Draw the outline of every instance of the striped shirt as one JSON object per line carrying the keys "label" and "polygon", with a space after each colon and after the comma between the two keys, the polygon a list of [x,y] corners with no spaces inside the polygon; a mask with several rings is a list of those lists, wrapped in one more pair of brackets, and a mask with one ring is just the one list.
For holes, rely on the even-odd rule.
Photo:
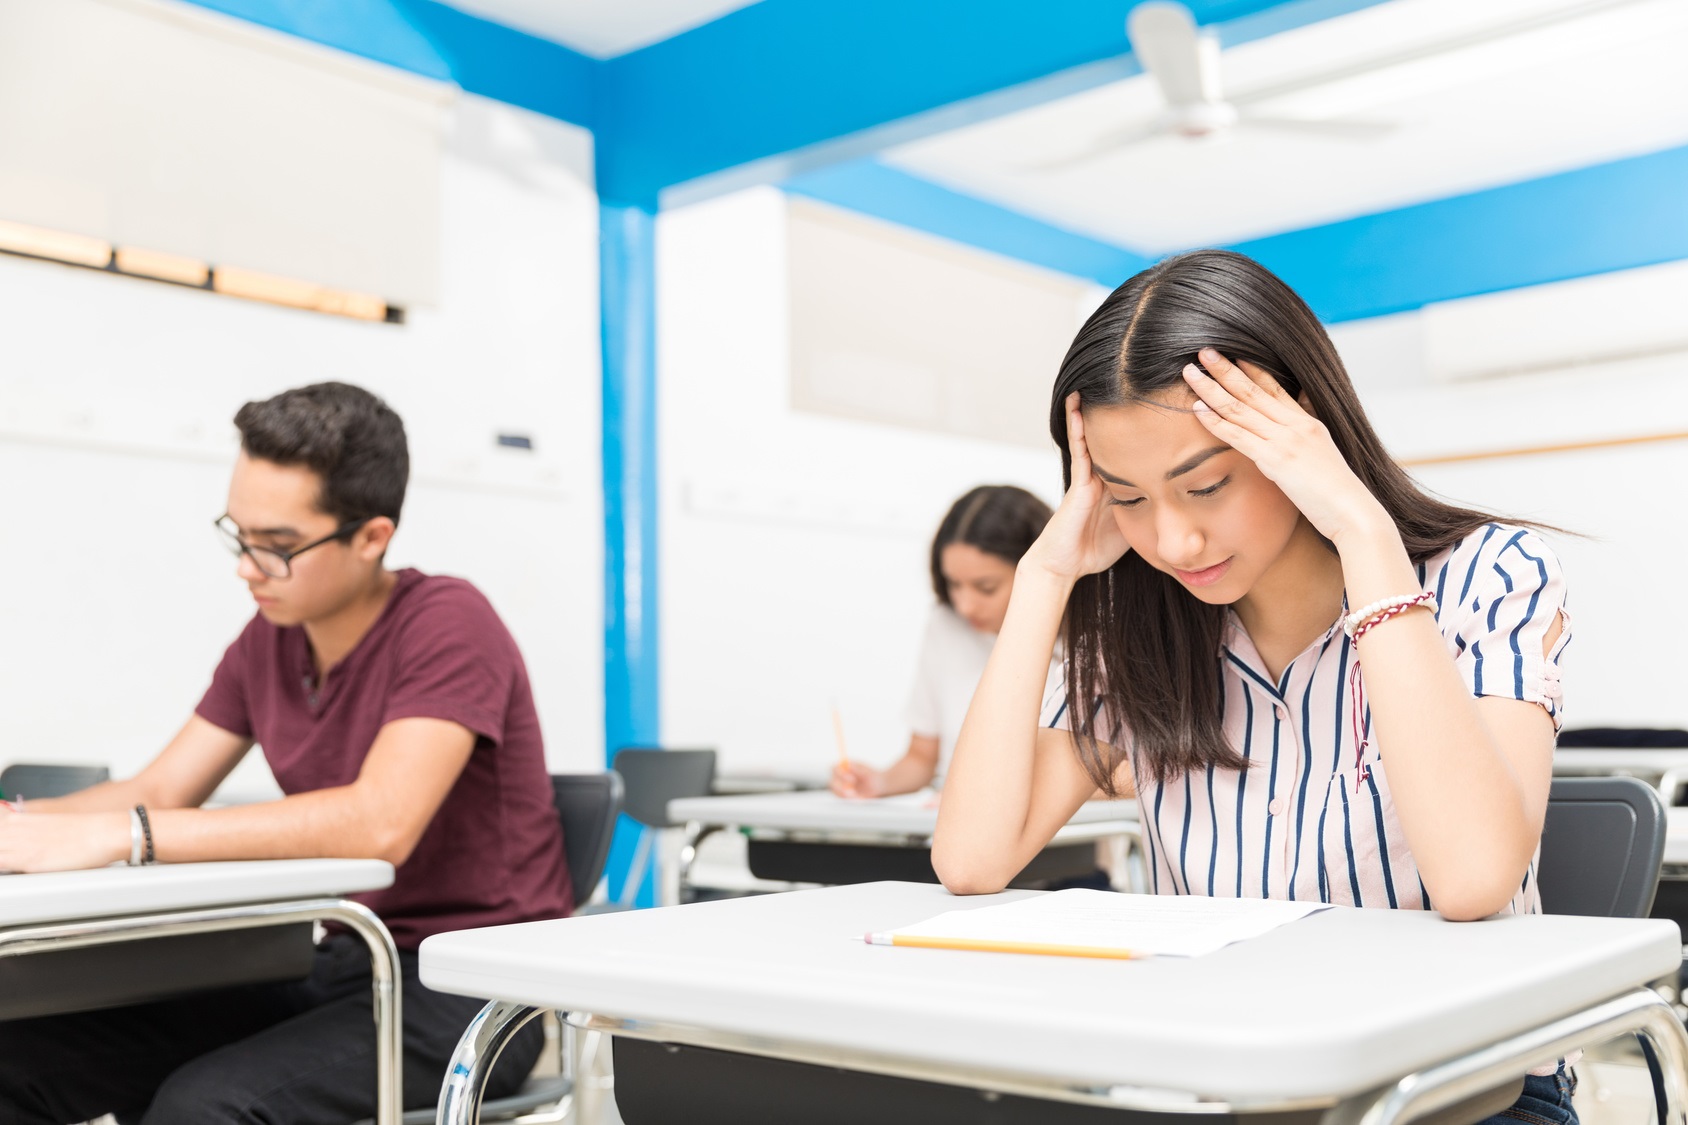
{"label": "striped shirt", "polygon": [[[1155,893],[1310,900],[1358,906],[1432,910],[1391,799],[1386,760],[1388,749],[1375,738],[1354,645],[1335,622],[1273,680],[1233,610],[1221,654],[1223,726],[1229,740],[1251,767],[1242,771],[1209,768],[1157,784],[1145,777],[1137,782],[1150,878]],[[1494,696],[1538,703],[1562,726],[1558,663],[1571,635],[1568,615],[1550,655],[1542,647],[1557,614],[1564,614],[1565,586],[1557,558],[1530,530],[1490,523],[1416,568],[1423,589],[1437,595],[1438,624],[1457,668],[1474,696]],[[1540,912],[1534,858],[1508,908],[1513,913]],[[1064,683],[1045,705],[1044,725],[1070,730]],[[1119,746],[1097,714],[1098,738]]]}

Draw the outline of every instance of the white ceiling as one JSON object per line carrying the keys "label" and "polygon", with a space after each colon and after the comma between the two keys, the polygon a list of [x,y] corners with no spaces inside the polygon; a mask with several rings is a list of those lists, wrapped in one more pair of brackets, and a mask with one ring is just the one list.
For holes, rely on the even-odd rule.
{"label": "white ceiling", "polygon": [[676,35],[749,5],[755,0],[445,0],[453,8],[560,43],[590,56],[605,58],[623,54]]}
{"label": "white ceiling", "polygon": [[[1153,118],[1162,103],[1149,78],[1143,75],[888,151],[882,158],[906,171],[1064,227],[1149,253],[1230,242],[1505,184],[1688,142],[1688,1],[1616,0],[1597,12],[1356,75],[1250,106],[1275,115],[1393,122],[1392,131],[1364,140],[1242,128],[1204,141],[1161,137],[1053,171],[1033,166],[1076,154],[1105,133]],[[1223,51],[1226,92],[1239,98],[1385,56],[1589,7],[1587,0],[1391,0],[1380,5]]]}

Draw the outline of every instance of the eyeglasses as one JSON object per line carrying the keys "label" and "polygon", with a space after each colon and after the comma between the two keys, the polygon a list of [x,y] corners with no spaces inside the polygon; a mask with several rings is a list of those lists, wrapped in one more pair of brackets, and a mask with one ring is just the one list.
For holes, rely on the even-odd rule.
{"label": "eyeglasses", "polygon": [[324,544],[348,538],[374,517],[365,517],[344,523],[328,535],[290,550],[265,547],[249,544],[242,538],[238,527],[226,513],[216,520],[214,525],[224,544],[237,559],[243,554],[249,557],[263,574],[273,579],[288,579],[291,575],[291,560],[306,552]]}

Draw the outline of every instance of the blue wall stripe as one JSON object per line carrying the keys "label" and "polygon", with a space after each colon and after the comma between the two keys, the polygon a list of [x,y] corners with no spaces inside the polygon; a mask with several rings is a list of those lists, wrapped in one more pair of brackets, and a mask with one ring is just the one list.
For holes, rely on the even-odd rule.
{"label": "blue wall stripe", "polygon": [[1150,260],[1109,244],[954,191],[876,161],[864,160],[801,175],[781,185],[789,193],[829,203],[985,250],[1075,276],[1092,279],[1111,289],[1150,264]]}
{"label": "blue wall stripe", "polygon": [[[600,204],[600,278],[602,321],[602,401],[604,534],[604,714],[607,759],[625,745],[660,746],[660,673],[658,509],[655,342],[655,213],[648,205],[605,203]],[[613,895],[627,873],[638,828],[624,818],[612,847],[608,873]],[[652,883],[647,879],[637,899],[642,906],[652,902]]]}
{"label": "blue wall stripe", "polygon": [[430,78],[454,82],[465,90],[589,128],[594,127],[594,101],[599,62],[567,47],[462,13],[434,0],[189,0],[203,7]]}
{"label": "blue wall stripe", "polygon": [[1297,290],[1327,323],[1414,309],[1429,303],[1688,258],[1688,145],[1502,187],[1236,244],[1234,248],[1261,261]]}

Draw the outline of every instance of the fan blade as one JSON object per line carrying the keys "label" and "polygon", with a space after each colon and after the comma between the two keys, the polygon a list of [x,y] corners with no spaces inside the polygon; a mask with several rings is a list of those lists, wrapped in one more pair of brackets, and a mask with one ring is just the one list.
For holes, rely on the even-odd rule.
{"label": "fan blade", "polygon": [[1054,172],[1068,169],[1164,134],[1164,129],[1159,120],[1110,131],[1097,138],[1080,150],[1048,160],[1031,162],[1017,165],[1018,170],[1036,172]]}
{"label": "fan blade", "polygon": [[1237,124],[1248,127],[1290,132],[1336,140],[1375,140],[1387,135],[1399,127],[1394,122],[1346,119],[1301,119],[1243,113]]}
{"label": "fan blade", "polygon": [[1188,8],[1168,0],[1148,0],[1132,9],[1127,22],[1128,39],[1138,60],[1158,85],[1168,105],[1174,108],[1190,104],[1219,101],[1222,95],[1219,82],[1217,41],[1201,35]]}

